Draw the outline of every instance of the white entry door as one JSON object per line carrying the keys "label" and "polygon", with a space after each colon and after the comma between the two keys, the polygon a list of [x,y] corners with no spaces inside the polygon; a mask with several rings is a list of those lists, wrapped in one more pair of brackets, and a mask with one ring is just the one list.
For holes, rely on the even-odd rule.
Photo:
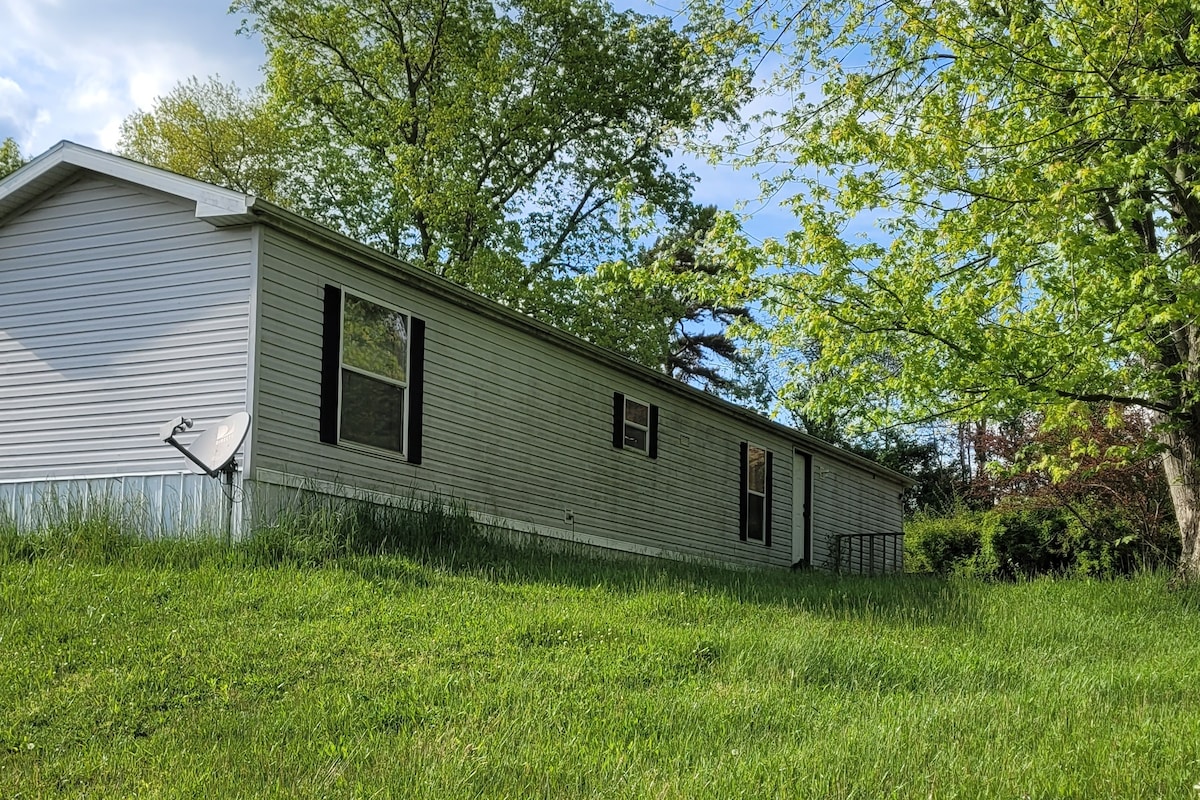
{"label": "white entry door", "polygon": [[810,455],[794,450],[793,464],[792,564],[807,562],[810,557],[811,515],[809,493],[811,472]]}

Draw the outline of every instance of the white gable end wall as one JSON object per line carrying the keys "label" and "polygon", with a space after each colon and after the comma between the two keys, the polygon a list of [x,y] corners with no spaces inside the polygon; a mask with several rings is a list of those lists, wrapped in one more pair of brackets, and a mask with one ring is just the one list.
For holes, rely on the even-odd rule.
{"label": "white gable end wall", "polygon": [[[819,537],[814,535],[812,561],[815,566],[828,569],[847,568],[849,564],[839,563],[838,536],[855,536],[865,533],[901,533],[902,511],[900,497],[903,487],[883,477],[854,466],[826,458],[814,459],[812,509],[814,530],[819,532]],[[879,572],[899,570],[900,561],[897,550],[885,550],[886,546],[899,547],[899,539],[892,542],[875,541],[874,550],[870,541],[843,542],[841,560],[850,561],[863,555],[858,550],[876,552],[874,558],[866,562]]]}
{"label": "white gable end wall", "polygon": [[177,474],[183,470],[180,455],[157,438],[158,426],[175,414],[194,418],[197,430],[246,405],[251,257],[250,228],[220,229],[196,218],[196,206],[146,189],[85,173],[79,178],[0,223],[0,483],[84,477]]}

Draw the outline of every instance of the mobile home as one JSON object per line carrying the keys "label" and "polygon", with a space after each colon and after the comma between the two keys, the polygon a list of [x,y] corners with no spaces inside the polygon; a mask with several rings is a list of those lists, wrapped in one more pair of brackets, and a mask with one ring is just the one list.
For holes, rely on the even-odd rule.
{"label": "mobile home", "polygon": [[895,568],[905,477],[505,308],[262,200],[63,141],[0,182],[0,501],[16,514],[48,489],[115,492],[144,500],[163,529],[177,529],[221,497],[221,483],[189,471],[183,459],[157,435],[162,422],[182,413],[200,430],[237,411],[249,411],[254,423],[237,459],[239,497],[255,487],[361,493],[379,499],[417,495],[453,498],[482,521],[538,535],[628,552],[761,567],[836,566],[839,547],[871,542],[866,570]]}

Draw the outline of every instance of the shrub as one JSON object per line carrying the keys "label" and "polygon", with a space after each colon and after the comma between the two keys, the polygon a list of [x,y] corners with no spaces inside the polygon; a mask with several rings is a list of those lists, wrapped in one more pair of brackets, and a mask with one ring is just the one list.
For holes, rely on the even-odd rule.
{"label": "shrub", "polygon": [[907,571],[962,575],[982,579],[1020,579],[1043,575],[1073,575],[1083,577],[1107,577],[1130,574],[1138,570],[1172,566],[1179,554],[1178,536],[1168,525],[1146,534],[1117,509],[1095,506],[1073,507],[1008,503],[984,513],[961,509],[944,516],[917,514],[905,524],[905,559]]}
{"label": "shrub", "polygon": [[1179,532],[1168,522],[1147,530],[1116,508],[1095,506],[1073,509],[1070,531],[1071,573],[1082,576],[1105,576],[1119,574],[1130,574],[1141,569],[1153,569],[1172,566],[1177,562],[1180,548]]}
{"label": "shrub", "polygon": [[1028,577],[1044,574],[1064,574],[1071,564],[1070,529],[1073,518],[1064,510],[1052,508],[1032,508],[1009,512],[993,512],[997,519],[996,530],[987,543],[994,555],[999,577],[1009,578]]}
{"label": "shrub", "polygon": [[983,514],[959,508],[950,514],[942,516],[919,513],[907,521],[904,527],[905,569],[911,572],[930,572],[945,574],[952,572],[962,563],[980,553],[982,545],[984,523]]}

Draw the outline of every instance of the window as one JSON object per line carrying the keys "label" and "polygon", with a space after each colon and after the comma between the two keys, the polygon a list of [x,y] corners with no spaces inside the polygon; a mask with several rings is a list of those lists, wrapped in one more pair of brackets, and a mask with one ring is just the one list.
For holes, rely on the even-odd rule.
{"label": "window", "polygon": [[648,452],[649,439],[650,405],[627,397],[625,401],[624,418],[624,447]]}
{"label": "window", "polygon": [[741,446],[741,476],[740,537],[743,541],[760,542],[768,546],[771,544],[771,499],[773,460],[772,453],[761,447],[743,442]]}
{"label": "window", "polygon": [[616,392],[613,403],[613,446],[619,449],[629,449],[643,453],[652,458],[657,458],[657,434],[659,411],[658,407]]}
{"label": "window", "polygon": [[409,462],[420,463],[420,418],[424,325],[422,321],[383,304],[327,286],[325,304],[321,426],[321,441],[332,444],[349,443],[405,454]]}

